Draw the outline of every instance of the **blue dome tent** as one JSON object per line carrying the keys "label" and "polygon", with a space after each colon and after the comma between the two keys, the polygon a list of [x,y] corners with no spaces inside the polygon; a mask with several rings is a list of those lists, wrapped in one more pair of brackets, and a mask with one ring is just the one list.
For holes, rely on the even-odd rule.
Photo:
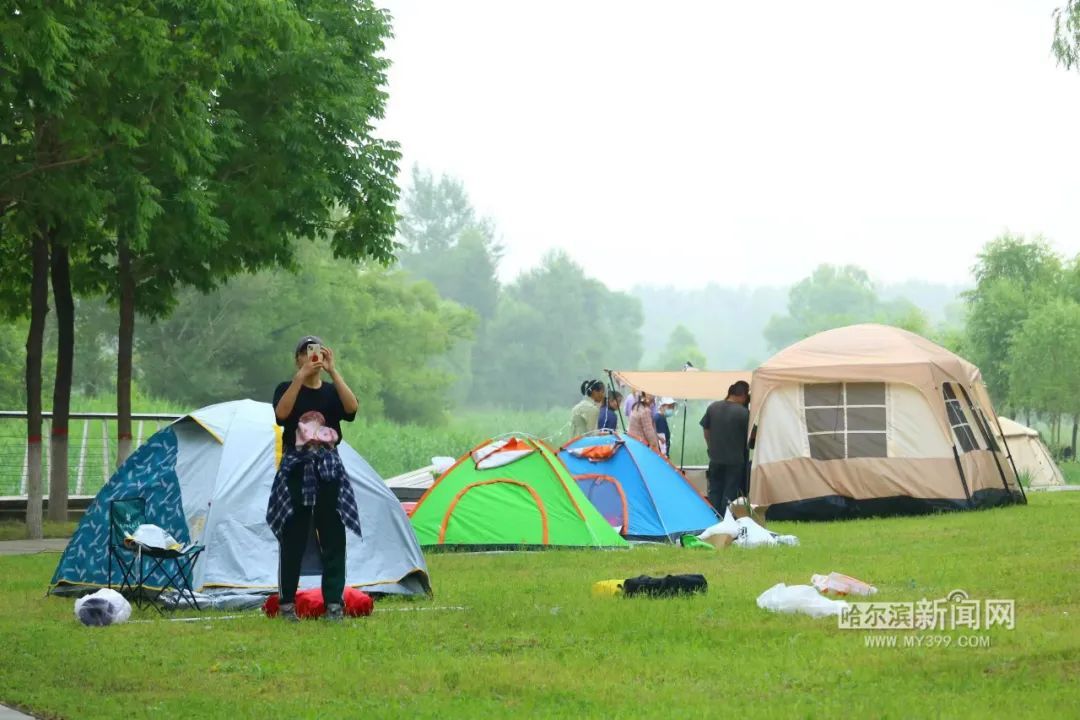
{"label": "blue dome tent", "polygon": [[715,511],[669,461],[632,436],[619,432],[589,433],[570,441],[560,450],[559,457],[567,465],[582,491],[613,526],[620,527],[622,536],[631,540],[673,541],[685,534],[696,534],[719,521]]}

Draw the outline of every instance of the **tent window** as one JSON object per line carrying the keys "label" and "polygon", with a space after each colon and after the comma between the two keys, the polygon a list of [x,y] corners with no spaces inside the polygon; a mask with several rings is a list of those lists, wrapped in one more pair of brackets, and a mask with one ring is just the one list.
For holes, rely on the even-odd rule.
{"label": "tent window", "polygon": [[978,442],[964,411],[961,402],[957,397],[951,383],[943,383],[943,390],[949,421],[961,452],[966,453],[979,449]]}
{"label": "tent window", "polygon": [[804,410],[811,455],[813,459],[824,460],[870,457],[887,457],[887,434],[886,392],[884,383],[824,383],[804,385]]}
{"label": "tent window", "polygon": [[974,419],[982,435],[984,442],[989,450],[996,452],[1001,450],[996,440],[993,428],[982,408],[975,405],[972,401],[970,396],[964,387],[960,385],[960,389],[969,410],[970,414]]}

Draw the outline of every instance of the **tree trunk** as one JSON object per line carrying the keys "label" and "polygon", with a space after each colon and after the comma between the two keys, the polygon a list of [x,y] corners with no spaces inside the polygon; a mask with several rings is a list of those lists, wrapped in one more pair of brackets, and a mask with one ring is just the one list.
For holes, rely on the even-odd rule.
{"label": "tree trunk", "polygon": [[68,247],[61,242],[57,242],[55,234],[51,243],[51,275],[54,303],[58,328],[58,350],[53,399],[53,415],[50,451],[50,487],[48,509],[48,520],[58,522],[67,521],[68,503],[68,451],[69,421],[74,349],[74,304],[70,276],[70,265]]}
{"label": "tree trunk", "polygon": [[125,461],[132,449],[131,393],[135,312],[135,283],[133,275],[131,250],[126,238],[121,234],[118,238],[119,323],[117,375],[117,467]]}
{"label": "tree trunk", "polygon": [[26,347],[27,456],[28,481],[27,486],[28,499],[26,519],[28,538],[39,539],[43,536],[42,515],[42,366],[45,327],[48,309],[49,242],[43,233],[35,232],[32,239],[31,251],[32,273],[30,293],[30,323]]}

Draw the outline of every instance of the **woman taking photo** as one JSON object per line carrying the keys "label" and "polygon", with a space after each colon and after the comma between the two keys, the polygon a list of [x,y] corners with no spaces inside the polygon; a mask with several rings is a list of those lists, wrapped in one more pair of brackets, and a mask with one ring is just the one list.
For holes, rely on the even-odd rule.
{"label": "woman taking photo", "polygon": [[[341,620],[346,568],[346,527],[359,536],[361,532],[355,498],[337,450],[341,437],[341,421],[354,421],[359,403],[336,368],[334,352],[314,336],[304,336],[294,350],[296,372],[291,381],[282,382],[275,391],[273,401],[277,423],[283,427],[283,456],[272,486],[266,519],[279,542],[279,597],[281,618],[296,621],[295,596],[299,582],[302,560],[312,528],[316,531],[323,569],[322,590],[328,620]],[[322,380],[323,371],[329,375],[331,382]]]}

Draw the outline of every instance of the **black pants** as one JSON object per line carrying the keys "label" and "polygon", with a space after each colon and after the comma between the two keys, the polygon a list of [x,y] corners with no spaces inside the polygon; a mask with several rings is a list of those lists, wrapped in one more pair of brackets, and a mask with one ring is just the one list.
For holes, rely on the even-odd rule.
{"label": "black pants", "polygon": [[746,472],[746,463],[726,464],[710,462],[707,472],[708,488],[708,499],[715,509],[722,515],[730,502],[742,494]]}
{"label": "black pants", "polygon": [[346,530],[338,512],[338,485],[319,482],[317,487],[316,504],[312,507],[303,507],[302,502],[303,469],[299,466],[286,483],[296,511],[285,525],[279,548],[279,578],[280,600],[283,604],[294,602],[300,576],[302,564],[312,526],[315,531],[322,564],[322,591],[325,604],[341,603],[345,584],[346,566]]}

